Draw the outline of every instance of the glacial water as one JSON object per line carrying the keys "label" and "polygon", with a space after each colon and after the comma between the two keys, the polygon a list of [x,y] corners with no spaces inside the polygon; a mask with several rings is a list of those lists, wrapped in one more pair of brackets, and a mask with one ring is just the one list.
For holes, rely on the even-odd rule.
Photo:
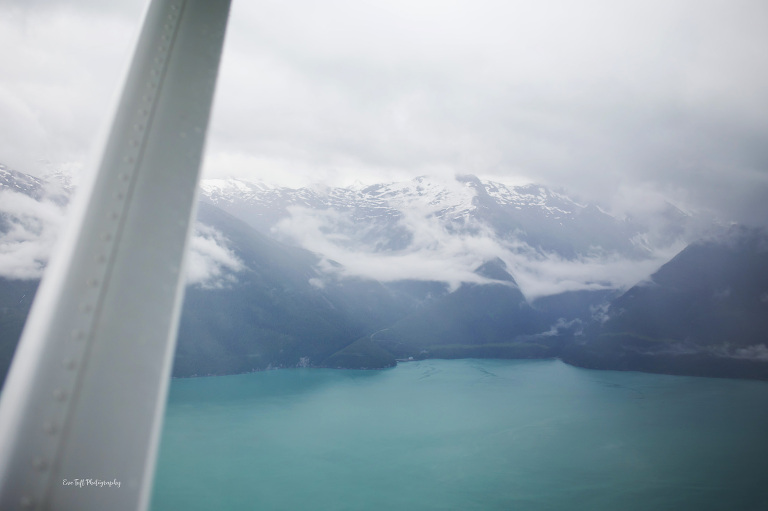
{"label": "glacial water", "polygon": [[655,511],[768,510],[768,383],[577,369],[557,361],[432,360],[406,363],[384,371],[300,369],[172,381],[152,502],[152,511],[237,510],[513,510]]}

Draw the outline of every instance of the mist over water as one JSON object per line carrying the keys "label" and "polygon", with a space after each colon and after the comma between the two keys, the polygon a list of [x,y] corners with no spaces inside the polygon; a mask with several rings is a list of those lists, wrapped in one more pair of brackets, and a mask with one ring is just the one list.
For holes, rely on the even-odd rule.
{"label": "mist over water", "polygon": [[741,510],[768,509],[768,384],[764,382],[713,379],[577,369],[557,361],[431,360],[401,364],[388,371],[301,369],[172,381],[152,504],[153,511],[227,509],[299,510],[445,510]]}

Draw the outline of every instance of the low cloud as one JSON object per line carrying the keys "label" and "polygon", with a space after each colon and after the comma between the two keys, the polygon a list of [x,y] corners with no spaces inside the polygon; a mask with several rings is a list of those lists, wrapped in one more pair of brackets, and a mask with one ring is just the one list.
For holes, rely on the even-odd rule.
{"label": "low cloud", "polygon": [[224,288],[236,282],[236,278],[234,274],[244,269],[243,263],[228,246],[228,240],[217,230],[198,221],[195,226],[195,230],[190,244],[189,251],[186,261],[186,279],[187,285],[196,285],[206,288]]}
{"label": "low cloud", "polygon": [[584,256],[574,259],[566,259],[552,253],[542,253],[525,244],[518,244],[513,251],[502,257],[525,295],[532,300],[540,297],[569,291],[611,289],[624,289],[643,281],[685,247],[683,243],[676,243],[669,247],[655,252],[652,257],[644,260],[630,259],[614,254],[595,256]]}
{"label": "low cloud", "polygon": [[[322,255],[326,261],[320,268],[327,272],[339,273],[343,276],[371,278],[382,281],[395,281],[408,279],[446,282],[453,290],[463,282],[485,282],[489,280],[474,273],[475,269],[485,261],[503,255],[505,251],[480,224],[476,225],[479,231],[471,234],[449,232],[444,223],[429,210],[412,206],[401,211],[402,215],[396,227],[400,233],[403,229],[411,235],[410,243],[401,250],[375,251],[376,242],[371,242],[366,246],[355,243],[350,234],[345,233],[345,226],[353,225],[354,221],[349,213],[340,212],[328,209],[320,212],[300,207],[289,208],[290,216],[277,224],[274,232],[307,249]],[[341,267],[330,262],[340,263]]]}
{"label": "low cloud", "polygon": [[11,279],[37,279],[41,277],[59,232],[62,227],[66,208],[47,199],[38,201],[26,195],[9,190],[0,190],[0,277]]}
{"label": "low cloud", "polygon": [[764,344],[755,344],[747,347],[735,350],[734,358],[743,358],[762,361],[768,361],[768,347]]}
{"label": "low cloud", "polygon": [[[65,221],[68,193],[60,187],[52,184],[44,189],[44,196],[38,200],[27,195],[10,190],[0,190],[0,277],[25,280],[41,278]],[[228,240],[217,230],[198,222],[191,240],[186,265],[187,285],[197,285],[207,288],[222,288],[235,282],[235,274],[244,268],[243,263],[228,246]]]}
{"label": "low cloud", "polygon": [[374,242],[361,246],[351,237],[355,234],[347,227],[354,223],[350,213],[331,210],[316,211],[300,207],[289,208],[290,216],[275,225],[275,233],[325,258],[320,270],[342,276],[370,278],[382,281],[415,280],[445,282],[453,290],[463,283],[487,283],[491,281],[474,272],[481,264],[495,258],[503,260],[524,294],[530,300],[567,291],[626,288],[646,278],[683,248],[682,242],[656,252],[652,257],[640,261],[613,254],[566,259],[556,254],[544,252],[518,240],[501,240],[485,225],[471,220],[460,230],[451,228],[426,205],[411,204],[403,210],[397,228],[411,233],[411,243],[399,250],[376,251]]}

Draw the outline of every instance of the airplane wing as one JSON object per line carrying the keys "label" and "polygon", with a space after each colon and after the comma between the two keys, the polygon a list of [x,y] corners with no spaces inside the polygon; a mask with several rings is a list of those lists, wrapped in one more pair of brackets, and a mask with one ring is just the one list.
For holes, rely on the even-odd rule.
{"label": "airplane wing", "polygon": [[229,10],[229,0],[153,0],[149,7],[100,162],[90,184],[82,187],[71,209],[70,223],[44,276],[21,339],[0,400],[0,510],[134,510],[148,507],[184,287],[183,262],[192,224],[202,154]]}

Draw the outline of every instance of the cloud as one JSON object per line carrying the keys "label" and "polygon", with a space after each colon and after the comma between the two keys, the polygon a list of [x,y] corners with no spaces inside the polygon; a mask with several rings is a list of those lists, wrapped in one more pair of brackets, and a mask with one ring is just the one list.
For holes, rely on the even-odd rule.
{"label": "cloud", "polygon": [[685,246],[680,242],[664,247],[645,260],[630,259],[611,253],[567,259],[552,253],[543,252],[517,239],[500,239],[485,225],[471,219],[459,229],[453,228],[449,219],[441,219],[431,205],[424,202],[415,201],[403,206],[395,227],[410,234],[408,246],[393,250],[379,250],[384,238],[392,234],[392,230],[380,232],[381,240],[373,239],[366,244],[359,242],[360,230],[351,213],[328,209],[320,211],[299,207],[288,208],[289,215],[274,227],[275,234],[323,256],[325,260],[320,269],[327,273],[374,279],[382,281],[414,280],[446,282],[452,291],[462,283],[487,283],[491,281],[474,272],[480,265],[495,258],[503,260],[525,296],[530,300],[543,296],[578,290],[627,288],[645,279]]}
{"label": "cloud", "polygon": [[187,285],[195,285],[205,288],[221,288],[226,287],[236,282],[235,274],[245,268],[242,262],[227,245],[228,241],[218,230],[197,221],[187,257],[185,273]]}
{"label": "cloud", "polygon": [[62,227],[66,208],[46,199],[38,201],[24,194],[8,190],[0,190],[0,277],[12,279],[36,279],[41,277],[58,234]]}
{"label": "cloud", "polygon": [[755,360],[764,361],[768,361],[768,347],[764,344],[756,344],[744,348],[736,349],[734,354],[734,358],[745,358]]}
{"label": "cloud", "polygon": [[[322,269],[327,272],[340,273],[344,276],[366,277],[382,281],[393,281],[409,279],[447,282],[454,289],[462,282],[486,282],[486,279],[474,273],[475,269],[488,259],[503,253],[503,249],[489,235],[451,234],[437,217],[422,214],[417,208],[404,209],[397,225],[412,235],[410,241],[404,249],[377,252],[375,240],[366,247],[355,242],[351,235],[344,233],[344,226],[355,225],[349,213],[327,210],[319,211],[298,207],[290,207],[289,212],[290,216],[280,221],[274,229],[277,235],[285,237],[307,249],[322,255],[327,260]],[[339,262],[340,267],[327,261]]]}
{"label": "cloud", "polygon": [[[54,182],[47,182],[43,197],[37,200],[25,194],[5,189],[0,191],[0,277],[11,279],[40,279],[66,219],[68,193]],[[186,265],[187,285],[196,285],[206,288],[222,288],[235,282],[235,274],[246,267],[228,246],[228,240],[216,229],[197,222],[190,244]]]}
{"label": "cloud", "polygon": [[[689,209],[708,210],[721,219],[765,224],[768,212],[768,64],[762,52],[768,45],[768,6],[761,0],[691,0],[616,2],[601,0],[533,2],[492,0],[353,2],[348,0],[234,2],[204,165],[207,176],[235,175],[280,180],[293,186],[318,181],[331,185],[405,180],[436,169],[452,175],[469,173],[504,183],[521,176],[551,187],[561,187],[621,211],[644,206],[643,198],[670,200]],[[59,164],[84,161],[105,118],[129,58],[144,1],[38,0],[0,4],[0,45],[16,51],[0,53],[0,161],[34,171],[41,158]]]}
{"label": "cloud", "polygon": [[[505,182],[520,173],[549,186],[561,186],[625,210],[628,205],[609,200],[618,189],[635,189],[698,209],[709,208],[728,220],[763,221],[768,190],[768,98],[768,64],[759,51],[768,44],[766,4],[750,0],[727,3],[686,1],[614,3],[594,0],[583,2],[388,2],[386,6],[339,1],[285,5],[278,2],[235,5],[210,144],[215,155],[251,149],[266,165],[250,171],[263,177],[290,174],[306,179],[351,180],[371,175],[394,181],[394,169],[416,175],[433,166]],[[227,173],[219,158],[208,159],[208,173]]]}
{"label": "cloud", "polygon": [[67,1],[59,2],[34,0],[29,2],[3,2],[0,6],[0,46],[15,50],[0,53],[0,138],[0,158],[6,164],[39,175],[46,171],[46,162],[58,167],[68,164],[80,166],[99,148],[92,147],[100,131],[105,128],[132,51],[132,46],[140,25],[139,20],[143,2],[95,2]]}
{"label": "cloud", "polygon": [[589,257],[582,256],[576,259],[566,259],[552,253],[541,253],[524,244],[517,244],[513,251],[501,258],[507,263],[509,270],[515,277],[521,289],[529,300],[568,291],[610,289],[626,289],[644,280],[685,247],[679,242],[658,250],[649,258],[642,260],[630,259],[614,254],[607,254]]}

